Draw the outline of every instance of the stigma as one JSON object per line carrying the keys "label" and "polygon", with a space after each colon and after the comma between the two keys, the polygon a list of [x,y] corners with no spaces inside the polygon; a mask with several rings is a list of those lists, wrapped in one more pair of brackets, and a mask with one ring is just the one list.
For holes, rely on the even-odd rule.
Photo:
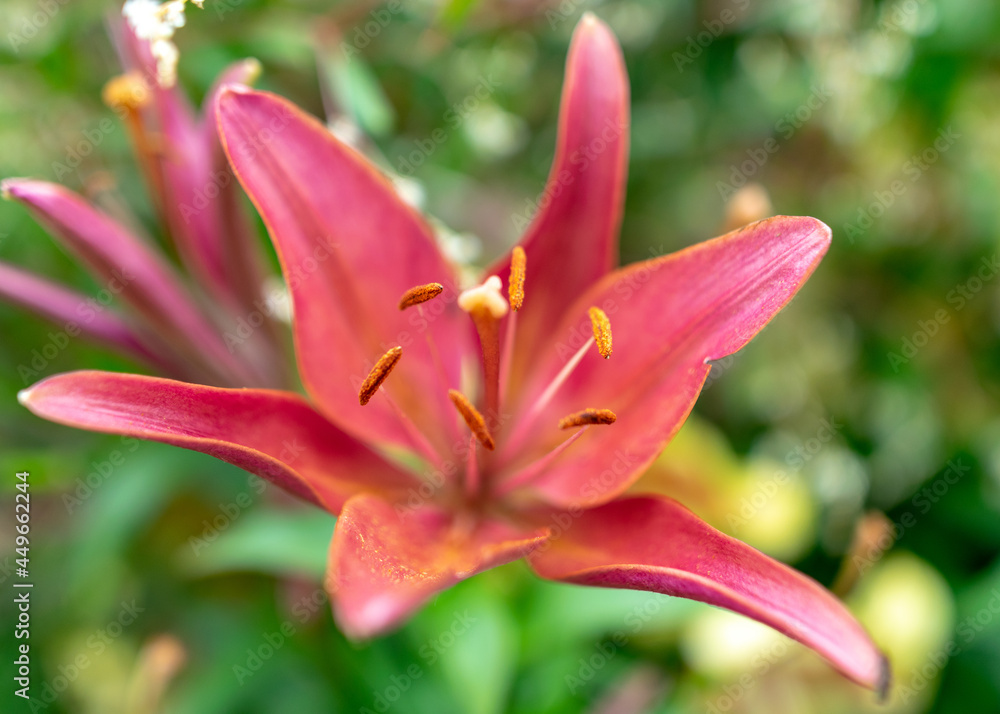
{"label": "stigma", "polygon": [[472,288],[461,293],[458,298],[458,307],[474,316],[487,314],[497,320],[507,315],[510,307],[507,301],[501,293],[502,283],[499,277],[494,275],[489,277],[482,285]]}

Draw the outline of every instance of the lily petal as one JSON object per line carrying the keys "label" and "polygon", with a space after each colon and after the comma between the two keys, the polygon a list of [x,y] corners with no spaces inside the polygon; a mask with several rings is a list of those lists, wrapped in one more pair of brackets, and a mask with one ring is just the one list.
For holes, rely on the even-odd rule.
{"label": "lily petal", "polygon": [[[447,398],[447,386],[457,387],[462,356],[474,354],[469,319],[454,306],[457,295],[454,274],[439,252],[429,228],[413,210],[400,200],[388,180],[360,155],[333,137],[324,126],[280,96],[229,86],[221,92],[217,105],[220,132],[226,152],[241,182],[268,226],[293,297],[295,342],[301,375],[309,393],[332,421],[362,439],[413,447],[414,441],[387,400],[377,396],[366,407],[358,406],[358,389],[379,356],[395,346],[404,346],[404,356],[383,388],[443,453],[449,450],[457,432],[429,433],[455,423],[455,412]],[[428,305],[427,318],[416,309],[400,312],[398,299],[412,287],[433,282],[444,284],[447,292]],[[429,333],[439,347],[444,381],[425,338]]]}
{"label": "lily petal", "polygon": [[87,319],[83,319],[80,309],[87,306],[90,299],[85,295],[13,266],[0,263],[0,298],[27,308],[67,330],[71,329],[98,343],[106,345],[125,355],[143,363],[169,369],[170,367],[151,351],[124,320],[108,310],[96,311],[91,309],[85,312]]}
{"label": "lily petal", "polygon": [[602,504],[622,493],[658,455],[689,413],[710,370],[709,362],[735,352],[749,342],[795,294],[825,254],[830,241],[830,228],[814,218],[774,217],[670,255],[631,265],[605,277],[578,301],[560,328],[554,330],[535,382],[526,394],[539,395],[591,332],[587,307],[600,306],[610,318],[614,339],[614,356],[605,361],[592,349],[545,408],[532,412],[529,402],[523,406],[532,416],[522,418],[522,430],[535,435],[539,448],[547,451],[560,437],[556,425],[561,417],[590,406],[610,409],[618,416],[615,425],[593,428],[554,462],[535,486],[547,501],[561,506]]}
{"label": "lily petal", "polygon": [[202,362],[224,376],[233,375],[251,384],[254,378],[228,350],[214,327],[203,315],[184,289],[179,279],[162,257],[110,217],[94,208],[77,195],[56,184],[28,179],[7,179],[0,184],[4,194],[26,205],[39,221],[69,250],[88,266],[95,277],[105,288],[131,306],[153,332],[163,336],[189,356]]}
{"label": "lily petal", "polygon": [[137,375],[91,371],[82,371],[52,376],[19,393],[20,402],[38,416],[73,427],[161,442],[208,454],[260,476],[302,498],[336,514],[348,498],[364,490],[398,495],[416,484],[415,480],[329,423],[302,398],[290,392],[249,389],[223,389]]}
{"label": "lily petal", "polygon": [[162,149],[155,157],[162,180],[163,206],[172,239],[183,262],[223,309],[218,312],[227,332],[239,333],[240,320],[245,320],[253,313],[262,320],[261,329],[255,329],[239,345],[239,356],[250,362],[272,382],[282,380],[282,357],[275,348],[283,339],[268,311],[260,309],[264,280],[262,255],[237,182],[220,143],[214,112],[215,101],[223,85],[250,83],[259,74],[260,66],[256,60],[245,60],[226,67],[210,91],[205,106],[210,116],[195,118],[179,88],[154,87],[147,113],[155,115],[152,125],[158,127]]}
{"label": "lily petal", "polygon": [[338,624],[347,635],[356,639],[372,637],[392,628],[408,617],[435,594],[479,572],[520,558],[545,541],[549,534],[549,529],[526,530],[498,521],[488,521],[463,527],[453,514],[429,505],[421,505],[414,508],[392,504],[368,493],[353,498],[346,504],[338,521],[330,549],[328,582]]}
{"label": "lily petal", "polygon": [[253,301],[259,298],[263,276],[251,225],[239,202],[239,188],[220,144],[214,113],[215,100],[222,86],[233,84],[249,84],[259,74],[260,66],[256,60],[245,60],[226,68],[210,91],[205,106],[210,115],[203,120],[192,121],[178,97],[179,89],[157,90],[153,97],[165,145],[162,162],[168,216],[172,235],[185,261],[217,298],[225,301],[230,309],[244,314],[253,308]]}
{"label": "lily petal", "polygon": [[[529,363],[541,342],[578,296],[617,264],[619,232],[624,203],[629,141],[629,84],[621,49],[611,29],[589,12],[576,27],[570,47],[562,96],[556,153],[545,189],[539,199],[540,208],[520,243],[527,257],[524,306],[519,314],[517,358],[521,367]],[[510,256],[488,271],[508,281]]]}
{"label": "lily petal", "polygon": [[542,578],[593,586],[645,590],[697,600],[740,613],[772,627],[820,653],[849,679],[884,694],[889,682],[888,662],[844,605],[818,583],[737,540],[715,530],[677,502],[661,497],[626,498],[582,513],[568,531],[550,541],[551,547],[536,550],[527,559]]}
{"label": "lily petal", "polygon": [[202,121],[201,129],[211,160],[209,181],[218,186],[215,215],[216,223],[214,227],[217,244],[214,249],[214,263],[221,278],[245,307],[253,307],[253,301],[259,298],[265,275],[255,231],[245,211],[241,191],[224,152],[218,130],[215,109],[222,88],[234,84],[250,86],[260,73],[260,63],[254,59],[245,59],[228,67],[221,73],[209,93],[204,105],[206,115]]}
{"label": "lily petal", "polygon": [[[143,78],[148,88],[150,100],[139,110],[140,118],[137,123],[129,125],[136,154],[143,160],[150,191],[169,228],[170,237],[185,265],[222,305],[239,313],[248,311],[253,298],[240,305],[235,288],[244,288],[233,274],[252,254],[252,245],[244,244],[242,251],[229,250],[223,239],[227,231],[248,226],[246,216],[240,216],[237,225],[220,224],[219,213],[235,182],[218,142],[214,116],[200,120],[178,84],[164,89],[157,81],[157,65],[148,40],[139,39],[127,22],[116,27],[118,52],[124,67]],[[204,106],[211,108],[221,83],[249,83],[259,72],[259,62],[247,60],[224,69]],[[150,150],[151,137],[155,137],[155,151]],[[248,276],[239,275],[244,282]]]}

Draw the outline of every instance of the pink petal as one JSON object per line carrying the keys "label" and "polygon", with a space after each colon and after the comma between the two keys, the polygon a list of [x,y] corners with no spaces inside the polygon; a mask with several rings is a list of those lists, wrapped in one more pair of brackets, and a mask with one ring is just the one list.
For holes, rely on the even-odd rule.
{"label": "pink petal", "polygon": [[739,541],[713,529],[677,502],[662,497],[638,497],[619,500],[581,514],[567,531],[551,541],[551,547],[538,549],[528,557],[533,568],[544,578],[593,586],[644,590],[693,599],[737,612],[770,626],[820,653],[847,677],[864,686],[884,692],[889,680],[888,664],[871,639],[840,601],[816,582]]}
{"label": "pink petal", "polygon": [[69,250],[88,266],[103,288],[129,304],[151,329],[192,357],[213,368],[222,376],[234,375],[234,380],[249,384],[254,378],[228,350],[214,327],[199,310],[167,263],[151,248],[109,217],[91,206],[77,195],[55,184],[27,179],[8,179],[1,182],[4,194],[26,205],[40,222]]}
{"label": "pink petal", "polygon": [[[149,42],[138,38],[126,22],[117,27],[119,56],[125,69],[142,76],[149,89],[150,101],[140,109],[141,133],[132,135],[137,155],[150,159],[146,165],[149,189],[168,226],[171,239],[185,265],[214,296],[230,309],[239,310],[234,293],[226,275],[229,264],[241,262],[239,253],[226,256],[220,239],[222,235],[217,216],[220,185],[235,183],[223,157],[221,162],[224,173],[220,176],[213,175],[212,143],[215,137],[214,121],[199,122],[189,101],[178,85],[162,88],[157,81],[156,61],[151,52]],[[248,73],[239,64],[223,73],[229,81],[241,81]],[[158,149],[150,155],[139,136],[154,137]]]}
{"label": "pink petal", "polygon": [[[540,342],[579,295],[618,263],[618,237],[624,203],[629,141],[629,84],[621,50],[610,28],[589,12],[582,18],[575,31],[568,57],[562,99],[556,153],[546,187],[538,200],[539,209],[521,241],[527,257],[524,306],[518,317],[518,358],[521,369],[531,361]],[[489,270],[507,281],[509,274],[509,256]]]}
{"label": "pink petal", "polygon": [[247,212],[241,191],[220,143],[214,111],[216,97],[224,84],[240,84],[253,81],[260,69],[257,60],[244,60],[225,69],[211,90],[205,104],[210,116],[195,119],[179,87],[153,89],[151,105],[145,110],[164,147],[156,158],[162,177],[162,200],[172,239],[185,265],[223,309],[220,313],[227,333],[241,333],[240,324],[252,317],[262,329],[255,329],[239,343],[239,354],[268,376],[268,382],[281,383],[285,369],[280,351],[275,348],[284,340],[263,300],[264,274],[261,246]]}
{"label": "pink petal", "polygon": [[218,252],[222,259],[221,273],[225,282],[245,305],[250,305],[259,297],[265,274],[255,228],[250,221],[246,211],[242,192],[223,149],[216,119],[216,106],[223,87],[234,84],[250,86],[260,71],[259,61],[247,59],[229,66],[218,77],[205,102],[205,115],[201,128],[211,156],[211,178],[219,187],[219,195],[216,201],[217,228],[219,245]]}
{"label": "pink petal", "polygon": [[[830,242],[830,228],[813,218],[775,217],[667,256],[632,265],[606,276],[576,303],[561,326],[553,330],[548,347],[525,395],[535,399],[592,332],[586,309],[593,305],[603,308],[610,318],[614,342],[613,356],[605,361],[592,349],[546,407],[521,427],[535,435],[537,449],[547,449],[566,436],[555,428],[560,417],[590,407],[611,409],[618,416],[615,425],[594,427],[553,463],[534,487],[550,502],[564,506],[607,502],[625,490],[657,456],[688,415],[710,369],[709,362],[741,349],[794,295],[824,255]],[[525,462],[531,455],[530,448],[516,457]]]}
{"label": "pink petal", "polygon": [[389,630],[408,617],[435,594],[479,572],[521,558],[548,538],[548,529],[526,530],[495,520],[461,524],[455,515],[424,504],[415,505],[394,504],[364,493],[352,499],[346,504],[337,524],[330,551],[328,586],[331,590],[336,618],[343,631],[352,638],[368,638]]}
{"label": "pink petal", "polygon": [[151,88],[158,88],[158,69],[156,60],[152,53],[149,41],[138,38],[129,24],[118,17],[114,17],[111,23],[111,34],[120,63],[126,71],[136,72],[140,74]]}
{"label": "pink petal", "polygon": [[58,325],[70,338],[78,334],[96,342],[109,346],[123,354],[144,363],[170,369],[160,358],[150,350],[127,323],[111,311],[104,309],[96,310],[88,297],[28,272],[0,262],[0,298],[27,308]]}
{"label": "pink petal", "polygon": [[[304,384],[322,409],[344,429],[363,439],[412,446],[413,441],[384,397],[378,394],[365,408],[358,405],[358,388],[377,359],[387,350],[400,344],[405,354],[384,387],[401,409],[419,425],[442,453],[449,452],[454,438],[455,412],[447,397],[447,386],[458,387],[460,359],[473,353],[474,341],[468,318],[454,305],[457,294],[452,270],[437,250],[430,230],[420,217],[400,200],[388,180],[360,155],[334,138],[323,125],[280,97],[241,88],[226,87],[218,100],[219,125],[224,145],[239,178],[267,224],[293,296],[297,355]],[[400,296],[411,287],[434,282],[445,284],[446,292],[427,305],[427,320],[414,308],[402,313],[397,307]],[[438,346],[449,385],[444,384],[425,339],[429,333]]]}
{"label": "pink petal", "polygon": [[171,232],[185,261],[208,289],[238,314],[245,317],[260,296],[263,275],[260,252],[251,224],[241,202],[241,192],[220,144],[214,113],[215,100],[223,84],[249,84],[260,71],[256,60],[246,60],[227,67],[210,92],[205,104],[210,116],[196,122],[191,121],[178,98],[179,90],[156,92],[154,102],[163,136],[167,144],[162,163]]}
{"label": "pink petal", "polygon": [[289,491],[336,514],[350,496],[365,491],[400,494],[417,484],[413,479],[329,423],[296,394],[274,390],[222,389],[144,376],[93,371],[82,371],[52,376],[19,393],[19,400],[36,415],[63,424],[99,432],[120,434],[174,445],[209,454],[260,476]]}

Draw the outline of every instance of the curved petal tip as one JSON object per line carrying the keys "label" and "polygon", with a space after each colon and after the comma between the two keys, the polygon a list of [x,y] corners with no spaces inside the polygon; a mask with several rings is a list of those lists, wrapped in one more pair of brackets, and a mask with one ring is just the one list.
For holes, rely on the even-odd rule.
{"label": "curved petal tip", "polygon": [[880,653],[880,670],[877,684],[875,688],[879,703],[883,704],[887,702],[892,683],[892,674],[890,664],[884,653]]}

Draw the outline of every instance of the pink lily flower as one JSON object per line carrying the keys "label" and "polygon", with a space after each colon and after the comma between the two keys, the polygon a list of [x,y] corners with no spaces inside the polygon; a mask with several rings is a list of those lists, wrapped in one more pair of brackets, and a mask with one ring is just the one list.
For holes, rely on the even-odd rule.
{"label": "pink lily flower", "polygon": [[699,600],[752,617],[813,648],[849,679],[883,692],[888,684],[887,661],[846,608],[818,583],[713,528],[677,502],[659,495],[623,496],[684,422],[715,360],[740,349],[792,298],[829,248],[830,230],[812,217],[773,217],[673,254],[615,269],[628,151],[628,83],[620,48],[610,30],[590,14],[577,27],[569,54],[555,158],[538,212],[517,248],[488,271],[481,285],[463,292],[424,220],[398,197],[391,184],[374,166],[285,99],[242,87],[226,87],[218,96],[217,113],[222,140],[237,175],[268,226],[293,297],[296,352],[308,399],[287,392],[252,389],[230,390],[134,375],[82,371],[48,378],[21,393],[21,402],[38,415],[67,425],[149,439],[201,451],[256,473],[339,517],[329,553],[329,588],[338,625],[352,638],[372,637],[399,625],[439,591],[489,568],[524,557],[541,578],[594,586],[646,590]]}
{"label": "pink lily flower", "polygon": [[[184,271],[178,270],[157,247],[136,233],[129,225],[58,184],[31,179],[9,178],[0,185],[4,197],[22,203],[89,271],[100,288],[95,296],[84,295],[17,267],[0,263],[0,298],[34,311],[65,329],[69,337],[84,336],[169,376],[228,386],[279,386],[288,382],[279,340],[268,309],[261,310],[264,274],[249,218],[240,205],[239,189],[221,147],[216,124],[210,117],[198,117],[178,88],[163,89],[156,82],[156,65],[146,44],[123,28],[119,44],[127,73],[109,82],[103,95],[127,128],[164,227],[182,259]],[[253,81],[260,70],[255,60],[236,63],[224,71],[209,96],[214,97],[222,86]],[[71,169],[55,163],[58,178]]]}

